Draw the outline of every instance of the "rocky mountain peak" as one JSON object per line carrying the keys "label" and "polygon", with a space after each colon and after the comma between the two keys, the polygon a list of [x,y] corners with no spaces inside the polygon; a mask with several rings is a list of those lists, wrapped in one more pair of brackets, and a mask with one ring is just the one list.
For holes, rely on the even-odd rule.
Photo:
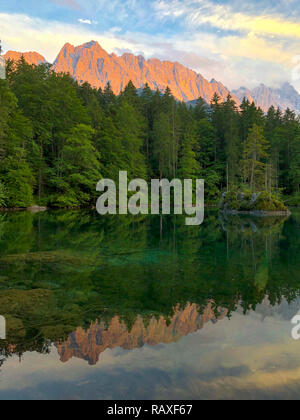
{"label": "rocky mountain peak", "polygon": [[[54,63],[54,70],[60,72],[67,72],[79,82],[86,81],[96,88],[104,88],[108,81],[110,82],[115,93],[119,94],[128,83],[131,80],[137,88],[142,88],[147,83],[151,89],[156,90],[157,88],[163,91],[168,85],[172,92],[177,99],[184,101],[188,101],[197,99],[201,96],[210,103],[214,93],[218,93],[225,101],[230,91],[219,82],[215,80],[211,83],[202,76],[194,71],[189,69],[177,62],[163,61],[153,58],[147,60],[141,55],[136,56],[128,52],[124,53],[121,57],[114,54],[108,54],[97,41],[92,41],[77,47],[66,44],[61,51]],[[238,97],[233,98],[239,103]]]}
{"label": "rocky mountain peak", "polygon": [[26,61],[30,64],[39,65],[47,62],[46,60],[43,56],[36,52],[24,52],[8,51],[3,57],[7,60],[12,60],[17,61],[23,56]]}

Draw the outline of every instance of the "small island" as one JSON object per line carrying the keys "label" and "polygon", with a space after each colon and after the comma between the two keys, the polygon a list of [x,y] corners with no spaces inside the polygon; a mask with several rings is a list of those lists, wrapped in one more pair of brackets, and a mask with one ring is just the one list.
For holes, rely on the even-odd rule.
{"label": "small island", "polygon": [[278,197],[266,191],[255,193],[249,191],[245,192],[229,191],[224,193],[223,193],[221,201],[219,204],[220,211],[229,214],[250,214],[260,216],[288,216],[292,213],[285,205]]}

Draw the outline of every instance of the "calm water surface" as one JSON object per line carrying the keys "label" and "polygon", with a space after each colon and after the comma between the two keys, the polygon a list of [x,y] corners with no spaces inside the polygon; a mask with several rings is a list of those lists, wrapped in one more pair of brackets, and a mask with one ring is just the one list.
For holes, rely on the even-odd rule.
{"label": "calm water surface", "polygon": [[289,219],[237,217],[223,218],[215,211],[207,211],[204,225],[188,228],[180,217],[114,217],[102,218],[93,212],[77,211],[73,212],[20,213],[0,214],[0,313],[7,319],[7,338],[0,342],[0,399],[279,399],[300,398],[300,341],[293,341],[291,320],[300,310],[300,274],[299,247],[300,211],[295,211]]}

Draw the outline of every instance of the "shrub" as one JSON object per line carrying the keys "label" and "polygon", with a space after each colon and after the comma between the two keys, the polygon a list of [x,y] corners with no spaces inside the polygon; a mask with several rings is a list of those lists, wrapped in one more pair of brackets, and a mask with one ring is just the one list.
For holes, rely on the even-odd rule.
{"label": "shrub", "polygon": [[300,193],[296,193],[287,199],[285,201],[286,204],[291,207],[300,207]]}

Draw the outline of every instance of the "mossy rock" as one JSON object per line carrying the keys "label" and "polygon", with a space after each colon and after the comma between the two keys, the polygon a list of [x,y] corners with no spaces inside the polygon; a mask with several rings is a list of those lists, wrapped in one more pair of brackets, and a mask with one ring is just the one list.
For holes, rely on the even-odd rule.
{"label": "mossy rock", "polygon": [[287,207],[275,196],[266,191],[261,192],[257,193],[252,193],[248,191],[244,192],[240,192],[230,191],[231,192],[224,193],[220,205],[220,209],[225,212],[230,213],[248,212],[251,213],[257,212],[266,213],[271,213],[275,212],[280,213],[284,213],[288,214],[289,211]]}
{"label": "mossy rock", "polygon": [[275,211],[273,212],[282,211],[288,211],[287,207],[280,201],[274,196],[265,191],[261,193],[260,193],[255,203],[255,210],[262,211]]}

